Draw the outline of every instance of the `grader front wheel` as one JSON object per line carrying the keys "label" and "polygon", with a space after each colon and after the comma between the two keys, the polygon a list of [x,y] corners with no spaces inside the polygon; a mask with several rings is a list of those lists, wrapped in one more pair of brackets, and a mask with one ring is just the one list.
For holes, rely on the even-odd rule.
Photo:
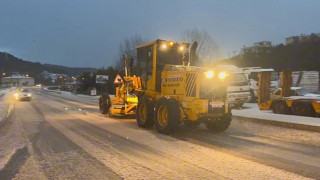
{"label": "grader front wheel", "polygon": [[214,132],[212,133],[217,133],[225,131],[230,125],[232,120],[231,115],[226,115],[224,116],[219,118],[214,121],[209,121],[205,122],[205,124],[209,131]]}

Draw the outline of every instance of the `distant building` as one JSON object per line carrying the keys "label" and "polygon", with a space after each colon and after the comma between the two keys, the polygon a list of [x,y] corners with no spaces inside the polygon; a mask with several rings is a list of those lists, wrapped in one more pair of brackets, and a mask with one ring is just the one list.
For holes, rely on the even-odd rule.
{"label": "distant building", "polygon": [[[301,34],[298,36],[292,36],[285,38],[285,45],[288,45],[301,42],[305,42],[310,41],[310,35]],[[314,33],[314,34],[320,38],[320,33]]]}
{"label": "distant building", "polygon": [[266,50],[267,49],[272,48],[272,42],[270,41],[258,41],[260,42],[256,42],[252,45],[254,46],[248,47],[243,47],[240,52],[240,56],[248,53],[253,53],[253,54],[261,52],[262,50]]}
{"label": "distant building", "polygon": [[254,43],[254,46],[252,47],[261,48],[271,48],[272,46],[272,42],[270,41],[262,41]]}
{"label": "distant building", "polygon": [[40,77],[45,80],[49,79],[53,82],[51,83],[55,83],[59,78],[64,80],[65,81],[66,81],[70,78],[65,74],[59,74],[51,73],[47,71],[44,71],[40,73]]}
{"label": "distant building", "polygon": [[34,86],[34,78],[30,77],[23,76],[19,75],[11,75],[13,76],[5,77],[1,78],[1,79],[3,86],[12,87],[30,86]]}

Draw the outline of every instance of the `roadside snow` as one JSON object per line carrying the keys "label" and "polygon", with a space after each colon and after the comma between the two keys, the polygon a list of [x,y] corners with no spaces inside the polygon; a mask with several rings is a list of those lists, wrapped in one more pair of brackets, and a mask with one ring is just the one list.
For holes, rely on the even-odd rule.
{"label": "roadside snow", "polygon": [[48,92],[54,93],[60,95],[64,97],[73,97],[85,99],[96,100],[98,100],[100,96],[92,96],[88,95],[76,94],[69,92],[65,91],[51,90],[44,88],[45,91]]}
{"label": "roadside snow", "polygon": [[[2,92],[3,94],[2,98],[1,96],[0,98],[0,126],[2,123],[11,111],[12,109],[12,103],[10,106],[9,104],[6,99],[7,99],[7,98],[4,93],[6,92]],[[1,95],[1,91],[0,94]]]}

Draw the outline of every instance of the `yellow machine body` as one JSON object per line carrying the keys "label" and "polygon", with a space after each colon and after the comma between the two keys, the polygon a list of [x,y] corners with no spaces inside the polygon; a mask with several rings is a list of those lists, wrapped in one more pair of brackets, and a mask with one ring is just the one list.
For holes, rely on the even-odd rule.
{"label": "yellow machine body", "polygon": [[135,113],[136,107],[138,103],[138,97],[136,93],[134,92],[140,92],[141,90],[141,82],[140,77],[132,76],[127,76],[129,77],[124,77],[124,82],[118,87],[116,87],[115,96],[116,97],[110,98],[111,104],[111,106],[109,110],[109,114],[113,116],[117,116],[134,115]]}
{"label": "yellow machine body", "polygon": [[[202,68],[194,66],[187,66],[182,64],[187,64],[183,59],[178,62],[170,63],[170,57],[164,59],[163,51],[168,51],[171,41],[157,40],[137,47],[138,54],[138,58],[146,58],[147,64],[140,64],[140,66],[146,68],[147,74],[142,75],[142,87],[144,94],[152,99],[152,101],[156,102],[163,97],[170,97],[175,99],[179,102],[181,111],[181,121],[186,120],[196,121],[207,116],[212,118],[216,117],[220,117],[231,112],[227,99],[227,82],[226,77],[219,78],[219,74],[222,70],[211,68]],[[207,78],[205,74],[208,70],[213,73],[212,77]],[[173,43],[178,45],[182,45],[186,48],[189,44],[185,43]],[[211,96],[209,95],[205,96],[205,90],[212,92]],[[162,49],[162,47],[168,47],[168,49]],[[143,52],[140,55],[139,52]]]}
{"label": "yellow machine body", "polygon": [[[174,66],[170,65],[165,65],[161,77],[162,82],[161,87],[161,93],[157,93],[155,97],[156,101],[159,97],[168,96],[175,98],[181,103],[181,107],[183,111],[183,117],[180,119],[186,119],[194,121],[198,120],[201,117],[210,114],[217,117],[229,112],[228,106],[228,102],[223,97],[219,99],[213,100],[205,99],[200,97],[200,89],[201,83],[208,83],[207,86],[211,86],[209,85],[210,80],[205,77],[204,73],[204,69],[197,67]],[[214,113],[213,114],[209,112],[209,106],[224,107],[225,110]],[[220,88],[224,89],[225,82],[221,81],[220,84]],[[219,83],[218,81],[214,83]]]}

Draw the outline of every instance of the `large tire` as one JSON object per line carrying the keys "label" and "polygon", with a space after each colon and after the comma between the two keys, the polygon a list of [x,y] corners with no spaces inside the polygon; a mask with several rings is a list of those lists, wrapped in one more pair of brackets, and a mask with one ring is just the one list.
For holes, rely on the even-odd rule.
{"label": "large tire", "polygon": [[138,100],[137,111],[136,116],[136,120],[139,127],[148,128],[153,127],[154,123],[153,119],[154,111],[154,104],[151,99],[146,96],[142,95],[141,95]]}
{"label": "large tire", "polygon": [[214,121],[206,121],[205,124],[208,130],[214,133],[219,133],[225,131],[230,125],[232,120],[231,115],[232,114],[229,114],[225,115],[221,117]]}
{"label": "large tire", "polygon": [[102,114],[106,114],[108,113],[111,106],[110,96],[107,94],[103,94],[105,95],[101,95],[101,97],[99,99],[99,107],[100,111]]}
{"label": "large tire", "polygon": [[294,115],[303,116],[308,116],[313,117],[315,116],[315,112],[311,103],[312,102],[306,101],[295,101],[292,105],[292,107]]}
{"label": "large tire", "polygon": [[285,114],[289,115],[293,113],[292,112],[291,108],[287,106],[286,102],[283,100],[276,100],[278,101],[274,101],[272,105],[272,109],[273,113],[278,114]]}
{"label": "large tire", "polygon": [[178,102],[173,98],[167,97],[164,97],[160,98],[156,105],[155,110],[154,120],[155,126],[158,132],[165,134],[169,134],[175,132],[178,128],[180,121],[180,106]]}

